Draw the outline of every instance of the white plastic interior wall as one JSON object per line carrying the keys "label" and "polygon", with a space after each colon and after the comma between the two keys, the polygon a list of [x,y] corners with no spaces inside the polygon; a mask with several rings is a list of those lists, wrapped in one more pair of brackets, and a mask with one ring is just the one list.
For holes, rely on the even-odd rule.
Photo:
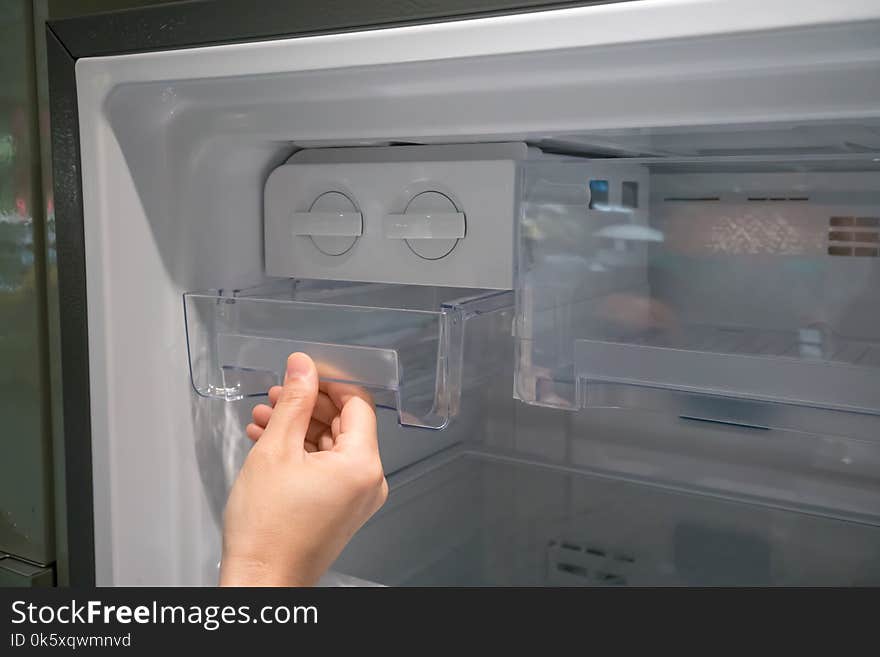
{"label": "white plastic interior wall", "polygon": [[[239,287],[264,281],[262,188],[270,172],[299,148],[344,145],[525,141],[551,151],[598,156],[760,155],[778,152],[846,155],[880,143],[880,4],[851,0],[801,3],[793,16],[789,2],[764,1],[649,0],[394,29],[86,60],[76,62],[86,231],[97,584],[205,584],[215,583],[219,558],[219,522],[227,491],[249,444],[242,434],[251,403],[199,398],[191,389],[184,332],[182,294],[197,289]],[[795,435],[768,444],[765,436],[678,418],[599,410],[589,414],[544,409],[513,401],[512,370],[442,432],[399,428],[394,413],[382,411],[382,459],[394,482],[415,482],[409,466],[458,443],[466,450],[490,448],[530,474],[520,478],[477,457],[434,475],[483,488],[464,504],[445,504],[446,510],[472,506],[454,518],[444,518],[453,549],[462,548],[475,571],[441,577],[436,581],[534,582],[553,563],[553,577],[578,582],[581,571],[592,570],[586,548],[605,550],[628,573],[634,568],[625,534],[639,535],[642,545],[691,545],[680,532],[695,531],[693,540],[708,540],[699,519],[728,512],[729,527],[709,535],[714,541],[752,528],[760,545],[746,536],[742,554],[757,554],[740,581],[796,581],[764,561],[770,525],[788,528],[786,547],[813,545],[804,573],[829,556],[853,563],[825,571],[832,584],[877,576],[869,508],[877,509],[876,445],[845,443],[850,465],[835,456],[842,447],[834,438],[799,442]],[[434,564],[452,554],[425,537],[438,537],[438,526],[418,529],[397,500],[377,521],[394,541],[370,549],[368,533],[343,558],[350,574],[387,583],[427,582]],[[669,493],[659,519],[630,511],[652,498],[624,481],[686,482],[690,494]],[[484,570],[486,554],[514,527],[528,561]],[[563,518],[585,513],[584,504],[618,522],[564,526]],[[401,484],[401,491],[422,485],[420,503],[451,498],[425,483]],[[531,486],[531,501],[521,488],[507,508],[495,498],[511,486]],[[612,564],[597,569],[611,578],[655,582],[624,573]],[[575,559],[558,568],[559,541],[570,541]],[[395,554],[406,555],[412,574],[388,571]],[[677,581],[709,582],[696,563]],[[364,555],[381,554],[383,561],[367,569]],[[546,536],[521,533],[547,524]]]}

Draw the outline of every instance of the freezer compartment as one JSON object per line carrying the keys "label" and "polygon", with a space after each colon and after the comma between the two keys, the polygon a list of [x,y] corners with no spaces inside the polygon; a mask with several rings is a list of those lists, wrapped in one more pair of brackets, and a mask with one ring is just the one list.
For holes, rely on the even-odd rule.
{"label": "freezer compartment", "polygon": [[282,382],[287,355],[300,350],[315,358],[321,379],[355,384],[370,389],[378,406],[396,409],[401,425],[443,430],[458,413],[462,390],[480,383],[506,365],[511,357],[512,293],[469,289],[284,279],[251,289],[184,294],[184,300],[190,371],[193,388],[199,395],[231,401],[265,394],[271,386]]}
{"label": "freezer compartment", "polygon": [[516,330],[517,344],[516,397],[530,403],[565,408],[620,406],[750,426],[812,432],[819,424],[837,434],[869,440],[880,432],[880,325],[880,157],[852,143],[852,153],[785,156],[758,154],[717,157],[604,159],[579,162],[531,162],[523,164],[523,197],[519,221]]}
{"label": "freezer compartment", "polygon": [[410,468],[390,479],[391,494],[384,508],[357,534],[334,566],[334,570],[368,581],[391,585],[552,585],[564,586],[735,585],[875,585],[880,583],[880,528],[812,515],[584,474],[576,471],[488,453],[454,451]]}

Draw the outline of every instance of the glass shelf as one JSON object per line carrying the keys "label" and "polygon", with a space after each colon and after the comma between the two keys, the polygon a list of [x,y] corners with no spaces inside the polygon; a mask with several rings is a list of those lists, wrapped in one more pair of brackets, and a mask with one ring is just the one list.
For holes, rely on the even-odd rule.
{"label": "glass shelf", "polygon": [[880,526],[720,496],[705,495],[580,472],[574,469],[476,451],[448,451],[388,478],[392,493],[387,503],[355,536],[333,567],[337,572],[385,585],[432,586],[732,586],[875,585],[880,583]]}
{"label": "glass shelf", "polygon": [[200,396],[229,400],[265,395],[271,386],[281,383],[288,354],[302,350],[316,361],[321,379],[350,383],[369,389],[378,405],[396,409],[401,425],[441,430],[457,415],[462,389],[479,384],[510,361],[513,293],[468,289],[284,279],[251,289],[184,294],[184,304],[192,386]]}

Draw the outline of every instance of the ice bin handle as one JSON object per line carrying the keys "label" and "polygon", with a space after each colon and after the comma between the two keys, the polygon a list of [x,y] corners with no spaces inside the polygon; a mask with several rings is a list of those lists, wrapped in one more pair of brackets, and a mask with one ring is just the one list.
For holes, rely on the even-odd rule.
{"label": "ice bin handle", "polygon": [[282,378],[287,358],[291,353],[299,351],[307,354],[316,362],[320,378],[391,390],[399,390],[398,354],[394,349],[368,347],[233,334],[217,334],[218,355],[221,368],[271,372],[276,373]]}

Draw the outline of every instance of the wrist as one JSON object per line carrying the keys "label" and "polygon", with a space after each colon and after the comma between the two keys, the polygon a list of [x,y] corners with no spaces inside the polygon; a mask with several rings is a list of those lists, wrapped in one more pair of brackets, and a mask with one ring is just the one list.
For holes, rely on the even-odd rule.
{"label": "wrist", "polygon": [[299,576],[296,568],[252,558],[231,557],[223,556],[220,567],[219,585],[223,587],[295,587],[312,585]]}

